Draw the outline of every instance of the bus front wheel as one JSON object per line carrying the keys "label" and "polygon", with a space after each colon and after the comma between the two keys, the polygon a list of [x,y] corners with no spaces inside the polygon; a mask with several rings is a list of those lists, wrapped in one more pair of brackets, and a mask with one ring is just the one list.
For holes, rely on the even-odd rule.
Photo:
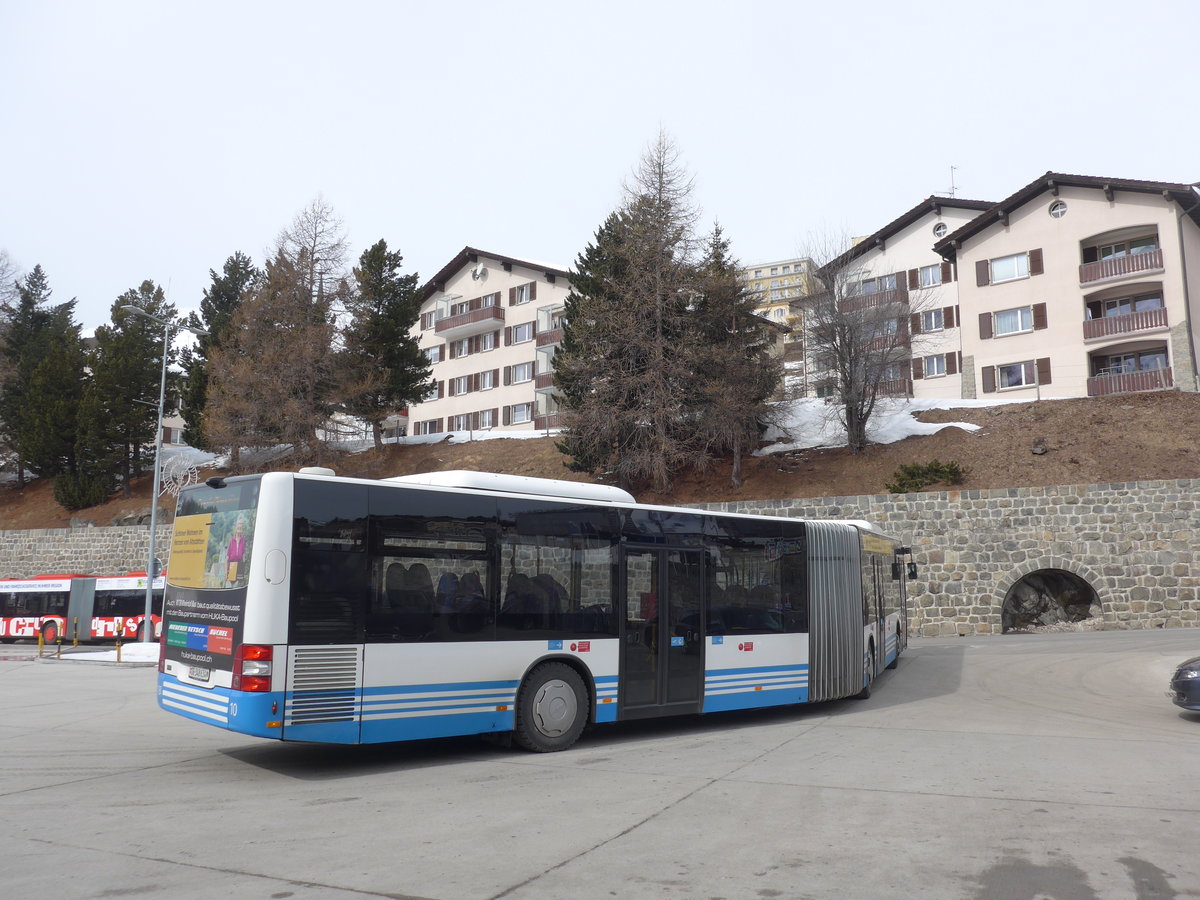
{"label": "bus front wheel", "polygon": [[587,722],[587,692],[580,676],[573,668],[562,663],[550,662],[536,667],[523,684],[518,698],[513,736],[518,745],[527,750],[537,752],[552,752],[566,749],[577,741]]}

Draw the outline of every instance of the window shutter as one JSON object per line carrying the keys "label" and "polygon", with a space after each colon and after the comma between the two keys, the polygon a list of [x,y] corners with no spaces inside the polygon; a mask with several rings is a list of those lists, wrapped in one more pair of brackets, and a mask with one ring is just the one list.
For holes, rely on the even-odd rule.
{"label": "window shutter", "polygon": [[915,335],[921,333],[921,318],[920,314],[915,313],[910,315],[910,321],[911,333]]}
{"label": "window shutter", "polygon": [[491,416],[490,423],[493,428],[499,420],[499,408],[493,408],[491,411]]}
{"label": "window shutter", "polygon": [[536,281],[530,283],[529,288],[529,297],[531,301],[536,299]]}
{"label": "window shutter", "polygon": [[1047,303],[1037,303],[1032,306],[1032,314],[1034,330],[1042,330],[1048,327]]}
{"label": "window shutter", "polygon": [[912,378],[916,380],[923,378],[923,360],[915,357],[911,362]]}
{"label": "window shutter", "polygon": [[1038,380],[1038,384],[1043,385],[1050,384],[1052,380],[1051,377],[1051,371],[1050,358],[1040,358],[1036,360],[1036,365]]}
{"label": "window shutter", "polygon": [[456,359],[456,345],[453,341],[448,344],[449,350],[449,359]]}
{"label": "window shutter", "polygon": [[993,321],[991,313],[981,313],[979,316],[979,331],[981,340],[991,339],[993,336]]}
{"label": "window shutter", "polygon": [[469,342],[469,349],[471,354],[480,353],[481,337],[477,335],[471,338]]}
{"label": "window shutter", "polygon": [[457,379],[450,379],[449,386],[449,396],[452,397],[457,396],[456,383]]}
{"label": "window shutter", "polygon": [[941,265],[941,279],[942,283],[949,283],[954,280],[952,267],[949,262],[943,262]]}
{"label": "window shutter", "polygon": [[503,409],[503,420],[502,424],[506,426],[511,425],[511,407],[506,405]]}
{"label": "window shutter", "polygon": [[917,269],[913,268],[908,270],[907,276],[908,280],[908,286],[910,290],[916,290],[919,286],[919,273]]}
{"label": "window shutter", "polygon": [[495,368],[492,372],[492,386],[494,387],[500,385],[500,370]]}
{"label": "window shutter", "polygon": [[509,292],[509,298],[508,305],[512,306],[516,305],[516,287],[510,287]]}
{"label": "window shutter", "polygon": [[477,411],[471,414],[471,426],[472,430],[478,430],[480,427],[480,412]]}
{"label": "window shutter", "polygon": [[994,367],[989,366],[982,369],[982,388],[984,393],[992,393],[996,391],[996,379]]}
{"label": "window shutter", "polygon": [[504,328],[504,346],[510,346],[512,342],[512,326],[508,326]]}
{"label": "window shutter", "polygon": [[435,428],[435,433],[441,433],[443,430],[444,422],[443,418],[439,418],[435,420],[434,426]]}
{"label": "window shutter", "polygon": [[1030,276],[1040,275],[1044,273],[1043,258],[1043,252],[1041,248],[1037,248],[1029,251],[1029,270]]}
{"label": "window shutter", "polygon": [[947,353],[945,358],[946,362],[945,370],[947,375],[953,375],[958,374],[957,356],[955,352]]}
{"label": "window shutter", "polygon": [[957,307],[953,306],[943,307],[943,312],[944,328],[949,328],[958,327],[957,312]]}
{"label": "window shutter", "polygon": [[1084,264],[1090,263],[1098,261],[1098,247],[1087,247],[1083,249],[1082,260]]}
{"label": "window shutter", "polygon": [[503,369],[503,384],[506,386],[511,385],[512,381],[512,366],[505,366]]}
{"label": "window shutter", "polygon": [[985,286],[990,284],[990,265],[988,260],[980,260],[976,262],[976,272],[977,286]]}
{"label": "window shutter", "polygon": [[445,380],[441,380],[437,382],[437,399],[443,399],[445,395]]}

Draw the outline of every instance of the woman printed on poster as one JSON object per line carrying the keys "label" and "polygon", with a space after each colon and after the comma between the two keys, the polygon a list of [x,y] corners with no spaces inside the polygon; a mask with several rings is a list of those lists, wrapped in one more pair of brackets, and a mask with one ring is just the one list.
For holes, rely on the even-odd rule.
{"label": "woman printed on poster", "polygon": [[229,585],[236,585],[238,578],[238,568],[244,559],[246,550],[246,520],[244,515],[239,515],[235,523],[226,554],[226,579]]}

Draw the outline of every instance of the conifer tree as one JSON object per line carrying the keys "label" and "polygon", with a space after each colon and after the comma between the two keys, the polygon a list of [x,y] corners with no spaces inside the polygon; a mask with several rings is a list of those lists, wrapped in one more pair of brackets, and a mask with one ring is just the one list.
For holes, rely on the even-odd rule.
{"label": "conifer tree", "polygon": [[339,357],[345,411],[370,423],[376,449],[382,448],[382,421],[405,405],[420,401],[430,390],[430,363],[410,332],[420,313],[419,283],[418,274],[399,275],[403,259],[400,251],[389,251],[385,240],[381,239],[361,255],[353,274],[355,284],[346,301],[350,320],[342,335],[343,347]]}

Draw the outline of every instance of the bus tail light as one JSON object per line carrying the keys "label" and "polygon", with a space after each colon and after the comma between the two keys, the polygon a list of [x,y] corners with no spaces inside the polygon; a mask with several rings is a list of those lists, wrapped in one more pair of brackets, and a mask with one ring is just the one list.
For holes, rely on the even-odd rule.
{"label": "bus tail light", "polygon": [[253,645],[243,644],[238,646],[235,652],[231,690],[247,692],[270,692],[271,683],[273,648],[268,645]]}

